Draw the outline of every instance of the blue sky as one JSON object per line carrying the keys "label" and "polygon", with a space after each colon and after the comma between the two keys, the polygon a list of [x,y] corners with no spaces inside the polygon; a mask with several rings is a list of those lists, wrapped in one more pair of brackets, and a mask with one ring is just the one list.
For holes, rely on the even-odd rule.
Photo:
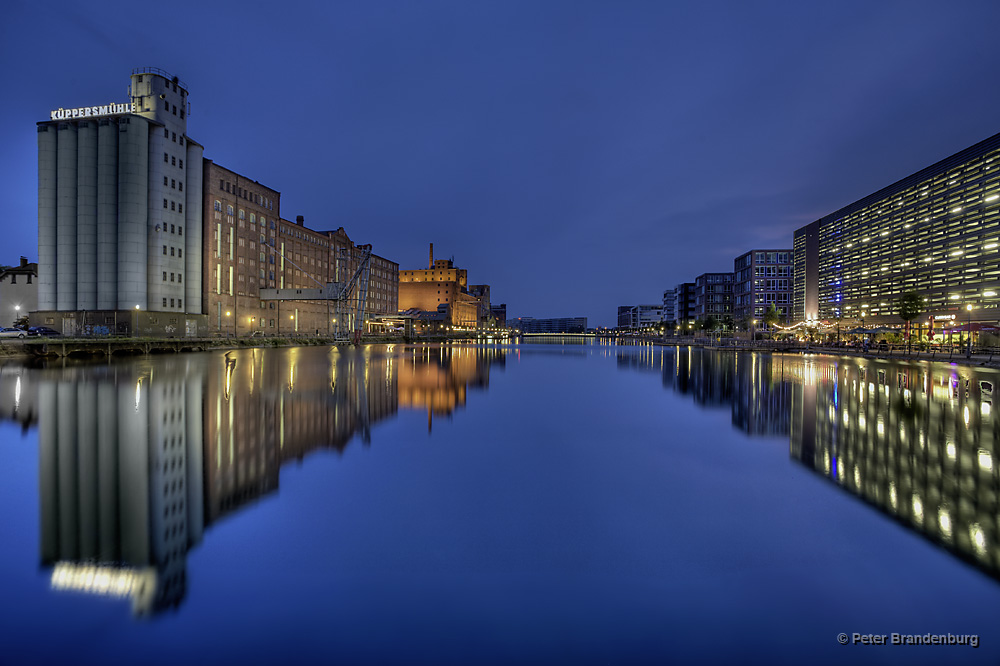
{"label": "blue sky", "polygon": [[406,269],[425,265],[428,245],[468,270],[470,282],[491,284],[494,302],[507,302],[509,316],[588,316],[592,325],[614,325],[617,304],[659,302],[663,289],[707,271],[731,270],[734,256],[754,247],[790,247],[793,230],[999,131],[1000,2],[668,2],[508,1],[156,3],[115,2],[30,4],[12,0],[0,28],[4,91],[0,175],[7,187],[7,254],[0,262],[15,263],[19,254],[37,258],[37,154],[33,125],[54,109],[124,100],[132,68],[157,66],[179,76],[191,89],[190,135],[206,146],[206,157],[282,192],[282,217],[305,216],[308,227],[345,230]]}

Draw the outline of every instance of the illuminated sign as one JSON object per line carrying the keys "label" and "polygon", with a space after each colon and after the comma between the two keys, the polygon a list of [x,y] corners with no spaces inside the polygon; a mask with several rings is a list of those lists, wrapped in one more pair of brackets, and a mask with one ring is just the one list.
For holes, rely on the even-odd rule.
{"label": "illuminated sign", "polygon": [[114,103],[106,105],[83,107],[68,109],[60,108],[50,112],[50,120],[67,120],[81,118],[113,115],[136,112],[136,104],[131,103]]}

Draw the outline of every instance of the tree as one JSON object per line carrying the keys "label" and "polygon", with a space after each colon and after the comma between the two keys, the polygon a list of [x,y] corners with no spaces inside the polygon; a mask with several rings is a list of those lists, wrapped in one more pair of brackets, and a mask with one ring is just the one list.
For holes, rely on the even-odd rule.
{"label": "tree", "polygon": [[773,328],[775,324],[779,323],[781,321],[781,317],[777,310],[775,305],[773,303],[768,306],[763,319],[768,328]]}
{"label": "tree", "polygon": [[[923,299],[915,292],[911,291],[904,294],[898,299],[897,305],[899,317],[907,323],[908,330],[912,321],[915,319],[923,312]],[[912,349],[912,337],[908,335],[908,354]]]}
{"label": "tree", "polygon": [[709,331],[713,330],[718,326],[718,322],[714,316],[708,315],[705,319],[701,321],[701,326],[702,330]]}

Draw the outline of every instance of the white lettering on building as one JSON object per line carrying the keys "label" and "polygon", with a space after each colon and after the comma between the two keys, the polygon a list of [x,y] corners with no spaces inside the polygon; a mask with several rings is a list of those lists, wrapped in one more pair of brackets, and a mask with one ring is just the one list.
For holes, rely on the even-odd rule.
{"label": "white lettering on building", "polygon": [[73,119],[130,113],[136,113],[136,105],[133,103],[113,103],[105,105],[73,108],[69,109],[60,108],[50,112],[50,120],[71,120]]}

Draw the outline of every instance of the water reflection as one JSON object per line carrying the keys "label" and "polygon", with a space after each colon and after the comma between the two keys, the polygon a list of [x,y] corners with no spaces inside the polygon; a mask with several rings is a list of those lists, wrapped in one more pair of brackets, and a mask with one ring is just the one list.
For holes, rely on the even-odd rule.
{"label": "water reflection", "polygon": [[15,420],[25,428],[39,427],[40,561],[51,573],[51,588],[131,600],[133,613],[144,616],[180,604],[187,590],[187,552],[202,540],[205,530],[224,517],[277,490],[281,465],[319,450],[342,452],[355,435],[367,446],[373,425],[405,409],[426,409],[429,415],[447,415],[464,404],[469,387],[487,387],[490,366],[504,364],[505,352],[497,348],[415,347],[389,346],[343,352],[326,348],[258,349],[146,359],[95,366],[27,368],[9,364],[0,368],[0,418]]}
{"label": "water reflection", "polygon": [[659,362],[652,360],[651,351],[618,350],[619,367],[651,370],[659,365],[664,386],[693,398],[697,404],[710,408],[731,408],[733,426],[751,435],[789,435],[792,459],[911,529],[1000,580],[1000,518],[997,444],[1000,428],[994,404],[1000,390],[1000,372],[990,369],[966,368],[938,363],[889,362],[875,359],[717,352],[691,348],[666,348],[658,352]]}
{"label": "water reflection", "polygon": [[999,425],[992,406],[999,375],[996,371],[934,364],[895,364],[872,360],[837,361],[826,357],[804,362],[795,386],[791,443],[792,458],[915,531],[988,572],[992,576],[1000,579],[1000,551],[997,547],[998,511],[998,484],[995,450]]}

